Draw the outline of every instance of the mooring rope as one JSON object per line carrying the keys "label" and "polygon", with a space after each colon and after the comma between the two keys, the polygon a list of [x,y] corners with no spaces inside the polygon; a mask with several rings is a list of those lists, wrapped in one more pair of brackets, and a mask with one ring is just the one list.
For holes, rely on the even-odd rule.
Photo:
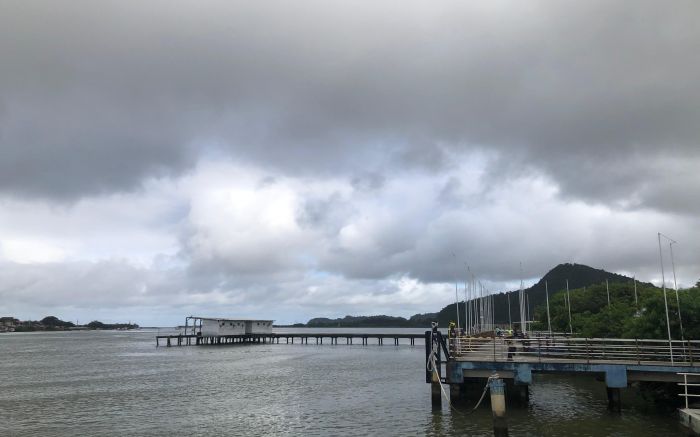
{"label": "mooring rope", "polygon": [[475,406],[470,410],[465,412],[454,407],[449,396],[447,394],[437,371],[437,365],[435,361],[435,355],[433,347],[434,343],[431,335],[431,343],[430,358],[426,364],[426,368],[429,372],[437,374],[437,380],[440,386],[442,393],[451,409],[462,414],[467,415],[471,414],[478,409],[484,398],[489,387],[489,382],[493,379],[497,379],[499,375],[493,375],[488,377],[480,398]]}

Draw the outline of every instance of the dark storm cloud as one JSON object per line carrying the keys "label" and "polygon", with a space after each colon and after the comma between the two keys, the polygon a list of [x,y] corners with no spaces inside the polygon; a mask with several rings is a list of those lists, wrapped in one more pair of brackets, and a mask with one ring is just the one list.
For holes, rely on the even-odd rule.
{"label": "dark storm cloud", "polygon": [[[489,170],[500,179],[513,167],[529,167],[552,177],[566,196],[614,205],[698,211],[673,189],[677,184],[697,191],[700,184],[695,172],[678,172],[678,166],[658,167],[657,158],[669,156],[697,164],[700,160],[700,90],[698,86],[700,38],[695,20],[700,10],[698,2],[597,2],[457,3],[428,7],[406,2],[360,3],[308,2],[251,3],[91,2],[59,4],[52,2],[3,2],[0,6],[0,174],[0,188],[6,192],[65,198],[136,187],[145,177],[174,175],[193,165],[204,146],[289,173],[331,175],[416,166],[434,171],[451,164],[444,151],[483,148],[498,154]],[[677,176],[673,185],[662,182],[669,173]],[[650,181],[660,186],[641,190]]]}

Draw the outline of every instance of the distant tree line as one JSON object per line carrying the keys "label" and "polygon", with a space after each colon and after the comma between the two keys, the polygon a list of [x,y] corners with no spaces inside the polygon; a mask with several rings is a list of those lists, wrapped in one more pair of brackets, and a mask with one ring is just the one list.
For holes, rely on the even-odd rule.
{"label": "distant tree line", "polygon": [[99,329],[137,329],[140,325],[129,323],[106,324],[98,321],[93,321],[85,325],[77,325],[72,322],[62,320],[54,316],[48,316],[38,321],[18,321],[17,325],[13,328],[17,332],[40,331],[50,331],[76,329],[80,328]]}
{"label": "distant tree line", "polygon": [[308,321],[305,327],[422,327],[430,327],[430,320],[435,320],[436,313],[428,313],[426,314],[417,314],[408,319],[401,317],[388,316],[384,315],[366,316],[346,316],[342,318],[331,319],[329,318],[314,318]]}

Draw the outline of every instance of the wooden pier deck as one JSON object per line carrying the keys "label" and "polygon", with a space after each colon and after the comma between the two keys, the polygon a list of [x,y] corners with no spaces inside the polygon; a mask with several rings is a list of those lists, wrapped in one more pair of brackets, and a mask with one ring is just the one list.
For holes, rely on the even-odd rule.
{"label": "wooden pier deck", "polygon": [[208,336],[192,335],[156,335],[156,347],[164,343],[166,347],[175,346],[206,345],[222,345],[264,343],[279,344],[283,339],[285,344],[294,344],[296,339],[299,344],[308,344],[310,339],[314,340],[312,344],[323,344],[324,339],[330,340],[330,344],[335,345],[339,344],[339,340],[345,340],[344,344],[352,345],[354,339],[361,340],[361,345],[369,345],[372,339],[372,344],[383,345],[385,340],[393,340],[393,345],[399,345],[401,340],[409,340],[409,345],[414,346],[416,339],[425,339],[424,334],[391,333],[330,333],[275,333]]}

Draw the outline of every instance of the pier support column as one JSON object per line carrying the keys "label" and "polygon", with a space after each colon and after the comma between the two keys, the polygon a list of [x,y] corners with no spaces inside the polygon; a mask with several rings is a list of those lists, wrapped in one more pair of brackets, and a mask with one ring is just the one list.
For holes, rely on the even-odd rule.
{"label": "pier support column", "polygon": [[608,410],[615,412],[621,412],[621,388],[626,388],[628,384],[626,367],[623,365],[605,365],[605,381],[607,390],[608,404]]}
{"label": "pier support column", "polygon": [[435,369],[432,373],[431,390],[431,402],[433,409],[440,409],[442,405],[442,396],[440,382],[440,377],[437,371]]}
{"label": "pier support column", "polygon": [[518,396],[519,401],[521,405],[527,405],[529,402],[529,385],[521,384],[515,384],[514,387]]}
{"label": "pier support column", "polygon": [[425,337],[426,375],[426,382],[429,382],[431,386],[431,403],[434,410],[441,410],[442,402],[441,375],[441,359],[438,326],[437,322],[432,322],[432,331],[425,331]]}
{"label": "pier support column", "polygon": [[497,377],[490,380],[489,384],[491,404],[492,412],[493,416],[494,436],[499,437],[508,437],[508,429],[506,415],[505,385],[502,379]]}
{"label": "pier support column", "polygon": [[621,412],[621,388],[606,387],[607,392],[608,404],[608,409],[613,412],[617,412],[617,413]]}

